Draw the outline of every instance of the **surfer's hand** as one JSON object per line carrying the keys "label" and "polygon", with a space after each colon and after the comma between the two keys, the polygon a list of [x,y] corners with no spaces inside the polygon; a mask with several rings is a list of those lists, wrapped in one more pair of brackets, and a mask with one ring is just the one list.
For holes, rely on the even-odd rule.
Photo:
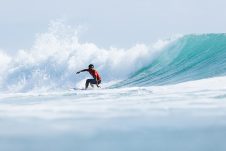
{"label": "surfer's hand", "polygon": [[81,73],[79,72],[75,73],[77,74]]}

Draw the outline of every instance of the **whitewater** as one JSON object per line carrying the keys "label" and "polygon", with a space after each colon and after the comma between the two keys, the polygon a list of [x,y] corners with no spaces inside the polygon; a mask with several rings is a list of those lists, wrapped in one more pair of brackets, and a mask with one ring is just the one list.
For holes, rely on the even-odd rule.
{"label": "whitewater", "polygon": [[[6,50],[0,50],[0,117],[1,121],[0,128],[0,150],[7,151],[32,151],[49,150],[60,151],[64,150],[71,151],[85,151],[89,150],[106,151],[123,151],[127,150],[134,151],[140,150],[169,151],[181,150],[186,151],[225,151],[226,125],[226,34],[222,33],[216,34],[200,34],[178,35],[150,44],[136,44],[130,48],[101,48],[90,42],[80,42],[79,37],[79,31],[71,26],[52,21],[47,32],[37,34],[33,46],[28,49],[21,49],[10,55]],[[87,73],[75,74],[79,70],[86,68],[92,62],[103,78],[102,89],[97,88],[85,90],[74,90],[71,88],[84,88],[85,80],[90,77]]]}

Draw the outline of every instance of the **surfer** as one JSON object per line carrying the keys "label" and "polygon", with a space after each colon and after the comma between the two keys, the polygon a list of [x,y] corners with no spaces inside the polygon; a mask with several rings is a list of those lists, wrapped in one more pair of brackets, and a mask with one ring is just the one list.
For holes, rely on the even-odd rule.
{"label": "surfer", "polygon": [[93,87],[93,84],[96,84],[97,87],[100,88],[99,84],[101,83],[101,78],[98,72],[96,72],[98,71],[94,69],[94,65],[92,64],[91,63],[88,67],[88,69],[84,69],[80,71],[79,71],[75,74],[79,74],[81,72],[87,71],[88,72],[92,75],[93,79],[87,79],[85,85],[85,89],[87,89],[90,83],[91,87]]}

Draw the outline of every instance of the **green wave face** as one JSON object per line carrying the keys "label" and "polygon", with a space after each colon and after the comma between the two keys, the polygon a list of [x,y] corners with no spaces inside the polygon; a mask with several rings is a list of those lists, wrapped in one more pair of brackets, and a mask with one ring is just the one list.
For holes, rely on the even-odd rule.
{"label": "green wave face", "polygon": [[164,51],[155,58],[150,64],[143,68],[139,70],[131,76],[128,79],[117,84],[113,87],[132,86],[144,86],[157,85],[174,84],[182,82],[189,81],[218,76],[226,75],[226,34],[206,34],[202,35],[188,35],[181,38],[167,46]]}

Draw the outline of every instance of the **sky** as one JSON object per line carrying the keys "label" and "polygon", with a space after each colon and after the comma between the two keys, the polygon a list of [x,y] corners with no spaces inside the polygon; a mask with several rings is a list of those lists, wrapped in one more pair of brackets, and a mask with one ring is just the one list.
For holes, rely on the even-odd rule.
{"label": "sky", "polygon": [[20,49],[31,47],[35,39],[36,34],[46,32],[50,22],[59,19],[64,20],[66,24],[73,26],[80,26],[84,29],[80,35],[80,41],[85,42],[92,42],[101,47],[129,47],[133,46],[137,43],[142,43],[149,44],[159,39],[168,38],[175,34],[209,33],[226,33],[226,1],[224,0],[0,0],[0,49],[6,50],[11,52]]}

